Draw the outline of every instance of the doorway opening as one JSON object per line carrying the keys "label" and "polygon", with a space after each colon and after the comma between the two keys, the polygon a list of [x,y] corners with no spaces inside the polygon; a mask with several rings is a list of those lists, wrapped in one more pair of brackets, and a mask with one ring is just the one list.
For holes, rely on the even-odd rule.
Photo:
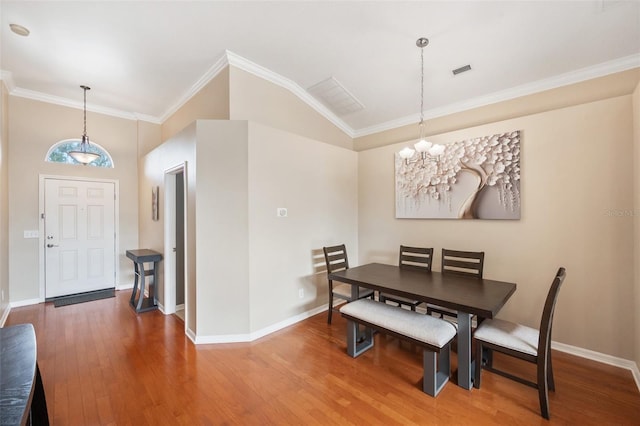
{"label": "doorway opening", "polygon": [[165,189],[165,201],[164,205],[165,217],[165,247],[164,308],[165,314],[174,314],[185,322],[185,331],[188,306],[185,285],[187,281],[186,260],[186,180],[185,176],[186,162],[165,171],[164,183]]}

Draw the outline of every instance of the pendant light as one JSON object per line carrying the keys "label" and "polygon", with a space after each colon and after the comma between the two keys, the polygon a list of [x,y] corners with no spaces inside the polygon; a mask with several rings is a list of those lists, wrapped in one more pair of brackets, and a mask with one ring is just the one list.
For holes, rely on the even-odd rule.
{"label": "pendant light", "polygon": [[84,90],[84,128],[81,141],[80,148],[79,150],[69,151],[68,154],[69,155],[80,164],[87,165],[100,158],[100,154],[89,152],[90,143],[87,135],[86,126],[86,94],[87,90],[90,90],[90,87],[83,85],[79,86]]}
{"label": "pendant light", "polygon": [[[421,80],[420,103],[419,141],[414,145],[414,149],[406,147],[399,152],[399,156],[405,160],[406,165],[421,161],[421,167],[424,168],[427,161],[433,161],[437,162],[445,149],[445,145],[433,144],[425,139],[424,124],[424,48],[430,43],[427,38],[421,37],[416,42],[416,46],[420,48],[421,66]],[[411,159],[417,151],[419,158],[414,160]]]}

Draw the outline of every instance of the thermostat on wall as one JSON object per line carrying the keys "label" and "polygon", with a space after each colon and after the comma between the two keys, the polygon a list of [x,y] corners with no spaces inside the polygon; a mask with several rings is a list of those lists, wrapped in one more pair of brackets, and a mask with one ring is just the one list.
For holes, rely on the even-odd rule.
{"label": "thermostat on wall", "polygon": [[287,208],[277,208],[277,217],[287,217],[288,211],[287,213]]}

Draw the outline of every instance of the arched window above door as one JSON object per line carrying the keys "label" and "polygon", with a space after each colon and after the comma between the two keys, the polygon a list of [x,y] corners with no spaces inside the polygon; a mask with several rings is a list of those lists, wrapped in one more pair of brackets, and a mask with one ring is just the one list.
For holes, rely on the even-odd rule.
{"label": "arched window above door", "polygon": [[[72,164],[81,164],[70,156],[68,153],[75,150],[80,150],[81,139],[68,139],[66,140],[62,140],[51,146],[46,156],[45,161],[50,162]],[[111,156],[104,148],[92,141],[87,150],[100,155],[100,157],[88,165],[96,167],[113,168],[114,164]]]}

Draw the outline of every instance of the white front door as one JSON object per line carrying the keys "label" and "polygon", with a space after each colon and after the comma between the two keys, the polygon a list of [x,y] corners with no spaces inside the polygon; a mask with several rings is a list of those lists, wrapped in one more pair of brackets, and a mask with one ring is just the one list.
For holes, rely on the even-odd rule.
{"label": "white front door", "polygon": [[45,290],[46,298],[115,287],[115,184],[111,182],[97,182],[46,178],[45,183]]}

